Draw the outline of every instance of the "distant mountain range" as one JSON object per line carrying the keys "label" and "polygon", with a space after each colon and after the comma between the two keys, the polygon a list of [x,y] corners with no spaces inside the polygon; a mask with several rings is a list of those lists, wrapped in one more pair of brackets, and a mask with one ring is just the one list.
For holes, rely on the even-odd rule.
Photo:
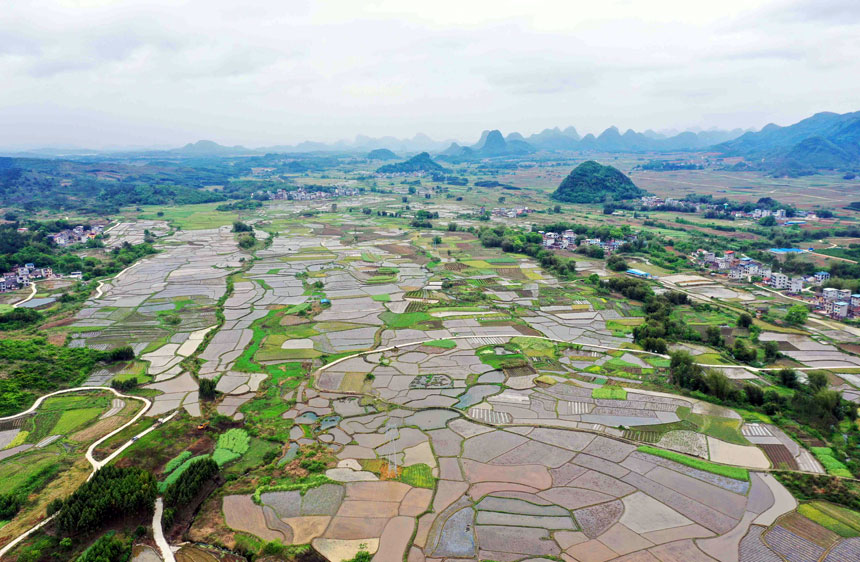
{"label": "distant mountain range", "polygon": [[852,168],[860,168],[860,112],[842,114],[822,112],[789,126],[783,127],[773,124],[766,125],[760,132],[749,132],[736,139],[715,146],[714,150],[729,156],[742,156],[758,167],[783,171]]}
{"label": "distant mountain range", "polygon": [[392,174],[399,173],[432,172],[444,173],[449,171],[434,161],[427,152],[423,152],[403,162],[384,165],[380,167],[376,170],[377,173]]}
{"label": "distant mountain range", "polygon": [[251,156],[276,153],[329,153],[362,156],[370,160],[391,160],[425,152],[440,160],[458,162],[500,157],[519,157],[537,153],[569,152],[586,153],[594,152],[627,153],[700,151],[707,150],[730,156],[742,156],[746,161],[738,167],[803,173],[820,169],[860,169],[860,112],[846,114],[820,113],[789,126],[768,125],[758,132],[745,132],[740,129],[730,130],[689,131],[668,135],[652,131],[638,132],[629,129],[623,133],[616,127],[611,127],[596,136],[592,134],[581,136],[574,127],[546,129],[526,137],[515,131],[504,136],[499,130],[485,130],[474,144],[434,140],[420,133],[409,139],[357,136],[354,140],[331,143],[305,142],[294,145],[269,146],[252,149],[241,146],[224,146],[209,140],[203,140],[170,150],[142,150],[100,151],[76,149],[45,149],[8,154],[17,157],[50,158],[55,157],[78,158],[94,158],[102,156],[137,158],[198,158]]}

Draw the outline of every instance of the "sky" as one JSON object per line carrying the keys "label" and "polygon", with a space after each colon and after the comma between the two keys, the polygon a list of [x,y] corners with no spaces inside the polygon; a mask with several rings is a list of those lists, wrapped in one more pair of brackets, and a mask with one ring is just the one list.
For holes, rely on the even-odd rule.
{"label": "sky", "polygon": [[485,128],[528,134],[550,127],[574,125],[580,133],[597,133],[612,125],[625,129],[758,128],[770,122],[786,125],[820,111],[860,111],[860,12],[856,0],[721,0],[715,3],[680,0],[443,0],[415,2],[411,0],[28,0],[4,3],[0,26],[0,147],[174,147],[200,139],[252,147],[353,138],[357,135],[411,137],[420,131],[436,139],[474,142]]}

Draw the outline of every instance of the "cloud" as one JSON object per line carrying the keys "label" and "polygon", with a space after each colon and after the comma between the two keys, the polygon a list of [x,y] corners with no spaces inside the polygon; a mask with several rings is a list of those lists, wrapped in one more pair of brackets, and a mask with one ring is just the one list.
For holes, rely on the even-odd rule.
{"label": "cloud", "polygon": [[852,25],[860,23],[860,8],[856,0],[792,0],[772,7],[769,13],[775,20],[780,21],[811,23],[823,23],[841,26]]}
{"label": "cloud", "polygon": [[717,7],[679,0],[580,2],[565,0],[439,0],[433,7],[411,0],[350,1],[206,0],[31,0],[7,3],[0,21],[0,122],[15,123],[1,132],[21,144],[46,145],[58,138],[88,146],[111,144],[179,144],[210,136],[227,144],[270,145],[368,135],[410,137],[419,130],[438,138],[475,138],[482,129],[499,127],[526,133],[549,126],[573,124],[582,131],[601,131],[614,122],[622,129],[758,126],[770,121],[796,120],[825,107],[837,110],[857,109],[855,92],[860,90],[860,10],[853,9],[856,1],[821,0],[816,2],[724,0]]}

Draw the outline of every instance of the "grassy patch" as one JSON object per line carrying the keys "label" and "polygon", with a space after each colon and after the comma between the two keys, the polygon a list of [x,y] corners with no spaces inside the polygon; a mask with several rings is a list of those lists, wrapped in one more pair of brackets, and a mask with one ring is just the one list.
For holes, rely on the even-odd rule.
{"label": "grassy patch", "polygon": [[184,451],[169,461],[165,466],[164,470],[164,474],[168,474],[183,464],[187,460],[192,456],[191,451]]}
{"label": "grassy patch", "polygon": [[518,347],[523,353],[529,357],[547,357],[545,356],[555,357],[556,351],[556,344],[549,340],[537,338],[524,338],[516,337],[511,339],[510,343]]}
{"label": "grassy patch", "polygon": [[399,314],[387,311],[379,315],[380,319],[384,322],[389,329],[405,329],[413,327],[423,322],[433,321],[435,319],[428,314],[423,312],[412,312]]}
{"label": "grassy patch", "polygon": [[452,349],[456,347],[456,342],[452,340],[448,339],[440,339],[438,340],[434,340],[429,342],[425,342],[423,345],[432,347],[436,347],[446,349]]}
{"label": "grassy patch", "polygon": [[390,302],[391,300],[390,295],[386,293],[385,294],[381,294],[373,295],[371,297],[373,301],[380,302]]}
{"label": "grassy patch", "polygon": [[592,390],[592,398],[597,399],[622,400],[626,400],[627,396],[627,391],[621,387],[608,385],[610,386],[603,386]]}
{"label": "grassy patch", "polygon": [[54,434],[61,434],[66,435],[70,433],[74,430],[89,422],[101,414],[103,409],[99,407],[93,408],[86,408],[70,410],[63,412],[53,429],[50,431]]}
{"label": "grassy patch", "polygon": [[[166,220],[185,230],[211,229],[232,224],[240,216],[234,212],[219,212],[214,209],[221,203],[206,203],[200,204],[175,206],[144,206],[139,218],[147,220]],[[158,211],[164,214],[158,217]]]}
{"label": "grassy patch", "polygon": [[267,453],[270,451],[277,451],[280,447],[278,444],[254,437],[250,440],[249,446],[245,454],[243,454],[239,460],[226,469],[227,473],[243,474],[247,471],[263,464]]}
{"label": "grassy patch", "polygon": [[182,474],[186,471],[191,464],[199,460],[210,457],[208,455],[202,455],[194,457],[188,459],[172,471],[163,481],[158,483],[157,487],[159,492],[162,493],[172,484],[177,481]]}
{"label": "grassy patch", "polygon": [[414,487],[431,489],[435,488],[435,479],[432,474],[432,470],[427,464],[417,464],[409,466],[403,468],[399,478],[399,480]]}
{"label": "grassy patch", "polygon": [[852,478],[853,476],[846,466],[833,455],[833,451],[828,447],[811,447],[810,449],[813,454],[830,474],[837,476]]}
{"label": "grassy patch", "polygon": [[668,459],[683,465],[700,470],[743,481],[749,481],[749,474],[748,470],[738,467],[717,464],[671,451],[661,449],[646,445],[638,447],[638,451]]}
{"label": "grassy patch", "polygon": [[749,445],[749,443],[740,431],[742,421],[737,419],[712,416],[692,413],[690,409],[685,407],[679,407],[676,412],[680,419],[688,421],[697,426],[700,433],[731,443],[741,445]]}

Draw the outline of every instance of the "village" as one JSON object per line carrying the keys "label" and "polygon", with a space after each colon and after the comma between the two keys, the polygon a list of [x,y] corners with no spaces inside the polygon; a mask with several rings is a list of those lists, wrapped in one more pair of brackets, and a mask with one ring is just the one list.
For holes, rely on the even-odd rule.
{"label": "village", "polygon": [[[747,257],[738,257],[734,251],[727,251],[721,256],[717,256],[715,252],[699,249],[691,257],[691,261],[700,268],[711,270],[711,275],[722,274],[732,281],[746,282],[775,291],[782,291],[796,300],[800,300],[809,305],[816,311],[835,319],[842,319],[860,317],[860,294],[852,294],[850,290],[822,286],[831,278],[827,271],[820,271],[808,276],[792,276],[773,270],[772,266],[766,265]],[[772,249],[777,253],[783,253],[786,249]]]}
{"label": "village", "polygon": [[[32,263],[24,264],[26,265],[13,267],[11,271],[0,274],[0,293],[15,291],[30,286],[33,281],[57,277],[53,272],[52,268],[48,267],[37,267]],[[82,275],[76,271],[78,278]],[[68,277],[76,277],[74,273]]]}
{"label": "village", "polygon": [[309,201],[331,199],[339,197],[354,196],[358,194],[360,190],[347,184],[355,182],[343,182],[327,190],[314,189],[306,190],[305,186],[300,187],[296,190],[290,191],[280,189],[275,192],[266,192],[271,200],[277,200]]}

